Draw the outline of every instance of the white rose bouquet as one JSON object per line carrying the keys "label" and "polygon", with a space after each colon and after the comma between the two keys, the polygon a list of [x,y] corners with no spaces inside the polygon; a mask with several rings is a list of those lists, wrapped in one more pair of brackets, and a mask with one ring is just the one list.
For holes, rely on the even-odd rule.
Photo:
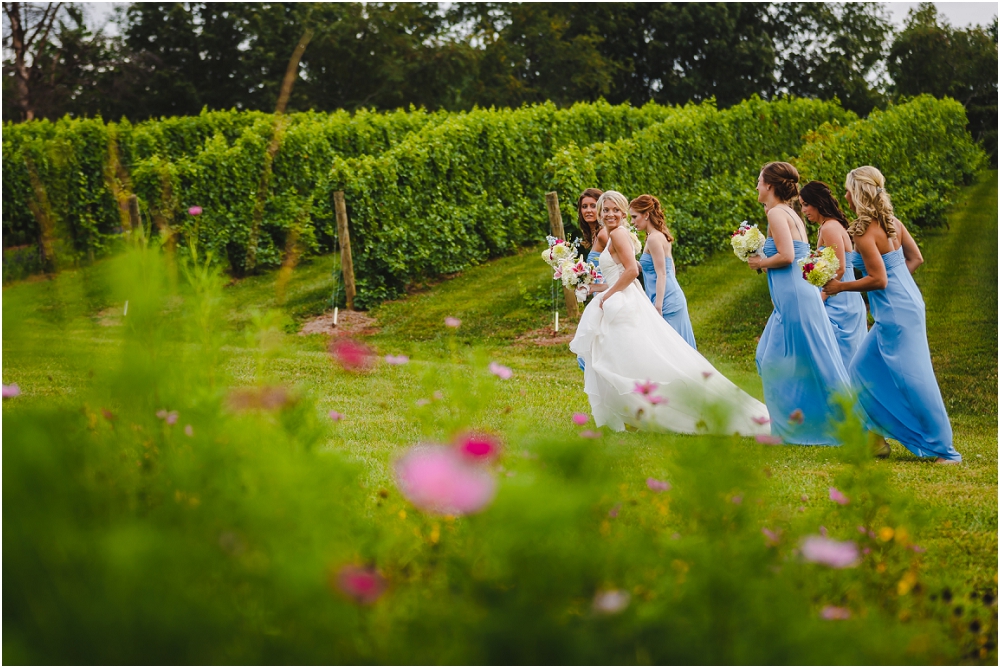
{"label": "white rose bouquet", "polygon": [[840,263],[833,248],[828,246],[821,250],[813,251],[806,257],[799,260],[798,263],[802,271],[803,278],[811,284],[821,288],[834,278],[840,267]]}
{"label": "white rose bouquet", "polygon": [[759,254],[764,245],[766,238],[760,231],[756,225],[750,225],[748,221],[744,220],[736,231],[732,233],[731,240],[731,244],[735,254],[741,261],[746,262],[751,255]]}

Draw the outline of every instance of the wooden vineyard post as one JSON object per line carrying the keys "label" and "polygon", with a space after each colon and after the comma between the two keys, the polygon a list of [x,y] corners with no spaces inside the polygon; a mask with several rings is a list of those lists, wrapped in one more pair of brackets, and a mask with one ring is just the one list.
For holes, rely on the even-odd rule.
{"label": "wooden vineyard post", "polygon": [[133,194],[129,196],[127,204],[128,208],[128,212],[131,230],[136,230],[141,225],[140,218],[139,209],[137,196]]}
{"label": "wooden vineyard post", "polygon": [[[545,196],[552,237],[553,236],[560,239],[565,239],[565,233],[559,207],[557,192],[547,192]],[[579,312],[578,303],[574,292],[571,288],[563,287],[567,318],[576,320],[579,316]]]}
{"label": "wooden vineyard post", "polygon": [[353,311],[356,292],[355,279],[354,275],[345,199],[343,191],[335,191],[334,196],[341,260],[342,273],[345,290],[347,309]]}

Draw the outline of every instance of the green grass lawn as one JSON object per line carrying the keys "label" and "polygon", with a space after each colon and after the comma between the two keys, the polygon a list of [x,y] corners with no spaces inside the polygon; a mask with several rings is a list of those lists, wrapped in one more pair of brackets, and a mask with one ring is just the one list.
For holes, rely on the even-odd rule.
{"label": "green grass lawn", "polygon": [[[327,309],[336,257],[314,258],[298,266],[279,301],[274,273],[234,281],[222,291],[224,321],[219,346],[232,384],[272,383],[296,387],[314,396],[323,412],[336,409],[347,417],[326,435],[322,447],[359,463],[368,495],[393,487],[391,463],[401,450],[420,441],[449,438],[449,429],[464,421],[501,433],[512,451],[528,453],[541,438],[574,438],[579,429],[569,420],[574,411],[589,412],[576,360],[564,343],[539,345],[551,323],[550,273],[534,249],[477,267],[371,311],[379,330],[364,340],[380,354],[407,354],[411,362],[398,368],[382,365],[369,374],[345,374],[331,365],[325,337],[296,335],[301,323]],[[921,243],[926,262],[916,275],[926,301],[931,352],[964,463],[953,467],[934,466],[895,446],[890,460],[876,464],[892,491],[907,497],[926,519],[919,541],[926,550],[920,571],[929,590],[960,580],[970,592],[997,591],[997,173],[983,173],[948,216],[949,227],[925,234]],[[4,404],[4,414],[42,405],[76,406],[75,399],[102,382],[102,371],[121,360],[125,303],[132,287],[116,283],[105,262],[50,279],[22,282],[4,288],[3,381],[19,383],[23,396]],[[747,392],[762,397],[753,359],[756,342],[771,309],[766,280],[723,252],[701,266],[680,269],[678,278],[686,293],[700,351]],[[775,514],[791,517],[826,500],[827,490],[849,465],[833,449],[817,447],[764,447],[746,439],[735,453],[740,465],[767,476],[760,501]],[[608,478],[639,489],[648,474],[669,469],[679,452],[709,447],[710,441],[696,437],[637,433],[605,434],[602,442],[611,445]],[[162,349],[183,364],[183,348],[171,349],[172,334],[191,333],[190,294],[184,291],[163,316],[166,325]],[[513,380],[497,383],[490,401],[478,401],[474,370],[482,371],[493,360],[513,368]],[[448,315],[463,320],[457,332],[442,325]],[[995,661],[996,645],[973,661]],[[454,416],[455,404],[465,406],[462,418]],[[454,394],[433,401],[438,389]]]}

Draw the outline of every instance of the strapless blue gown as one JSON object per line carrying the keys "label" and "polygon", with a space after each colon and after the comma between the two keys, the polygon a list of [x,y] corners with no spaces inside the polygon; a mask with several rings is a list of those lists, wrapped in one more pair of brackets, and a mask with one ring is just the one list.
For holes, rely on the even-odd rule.
{"label": "strapless blue gown", "polygon": [[[676,278],[673,259],[668,256],[665,260],[666,268],[666,285],[662,308],[662,318],[676,330],[692,348],[697,349],[692,326],[690,320],[685,296]],[[656,292],[656,273],[654,263],[650,254],[643,252],[639,262],[643,276],[644,289],[651,302],[655,302]]]}
{"label": "strapless blue gown", "polygon": [[[850,378],[857,392],[859,404],[866,414],[869,429],[898,441],[918,456],[961,461],[962,457],[953,447],[952,429],[933,369],[926,333],[925,305],[920,292],[905,263],[903,252],[901,248],[882,256],[887,272],[888,283],[885,289],[869,291],[868,296],[874,323],[850,365]],[[856,255],[855,266],[867,275],[861,255]]]}
{"label": "strapless blue gown", "polygon": [[[837,341],[845,368],[849,367],[850,363],[867,334],[867,313],[863,298],[859,292],[843,292],[827,298],[824,303]],[[845,252],[845,272],[840,281],[847,282],[856,280],[854,272],[855,252]]]}
{"label": "strapless blue gown", "polygon": [[[849,380],[834,333],[822,301],[820,290],[803,279],[797,260],[809,254],[810,246],[804,242],[794,241],[795,262],[788,266],[766,271],[774,309],[760,338],[756,353],[757,368],[762,380],[765,401],[771,418],[771,431],[788,443],[807,445],[837,445],[831,420],[842,417],[840,409],[831,403],[832,394],[848,390]],[[768,237],[763,248],[765,255],[770,257],[778,253],[773,239]]]}

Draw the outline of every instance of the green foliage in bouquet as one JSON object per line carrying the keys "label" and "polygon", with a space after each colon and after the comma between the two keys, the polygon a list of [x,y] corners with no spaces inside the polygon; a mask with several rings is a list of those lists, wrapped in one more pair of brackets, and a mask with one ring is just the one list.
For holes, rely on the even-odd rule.
{"label": "green foliage in bouquet", "polygon": [[818,180],[826,182],[841,199],[842,208],[851,215],[843,197],[844,181],[849,170],[865,165],[873,165],[884,173],[896,216],[914,232],[943,224],[945,211],[950,203],[949,197],[958,187],[971,183],[976,172],[986,164],[988,158],[969,133],[965,107],[951,98],[937,99],[928,95],[921,95],[902,104],[892,105],[883,111],[876,110],[866,119],[845,126],[824,125],[811,133],[796,163],[805,181]]}

